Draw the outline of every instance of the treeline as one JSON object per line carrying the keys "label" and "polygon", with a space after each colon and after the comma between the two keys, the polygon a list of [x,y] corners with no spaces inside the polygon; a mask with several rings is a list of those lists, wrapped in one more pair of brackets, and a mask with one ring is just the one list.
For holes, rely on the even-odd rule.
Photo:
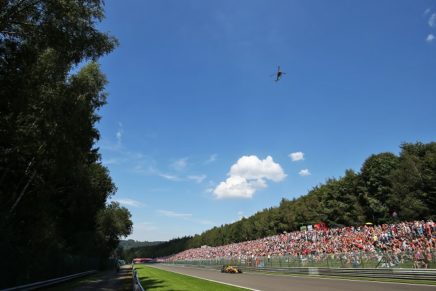
{"label": "treeline", "polygon": [[103,17],[103,1],[95,0],[39,0],[0,0],[0,257],[2,261],[0,269],[0,288],[101,267],[118,246],[120,236],[130,234],[132,226],[128,210],[115,203],[107,204],[107,200],[116,190],[108,171],[101,163],[98,149],[94,146],[100,135],[95,126],[99,119],[97,112],[106,102],[105,78],[95,60],[114,49],[117,43],[114,38],[97,30],[96,25]]}
{"label": "treeline", "polygon": [[155,241],[151,242],[147,241],[138,241],[131,239],[127,240],[120,240],[119,245],[119,247],[124,249],[125,250],[132,248],[139,247],[150,246],[157,245],[163,243],[163,241]]}
{"label": "treeline", "polygon": [[273,207],[259,212],[248,218],[244,218],[234,223],[215,227],[199,235],[173,240],[161,245],[130,250],[126,252],[128,258],[145,256],[150,257],[156,257],[168,255],[179,252],[182,246],[186,249],[197,247],[204,245],[215,246],[256,239],[284,232],[299,230],[301,226],[315,223],[324,222],[330,227],[343,226],[357,226],[369,222],[377,224],[403,220],[428,219],[436,219],[436,142],[426,144],[420,143],[408,143],[401,145],[401,151],[399,157],[389,152],[370,156],[363,164],[359,173],[348,169],[341,178],[331,178],[324,183],[315,187],[305,195],[297,199],[289,200],[283,199],[278,207]]}
{"label": "treeline", "polygon": [[152,258],[163,257],[167,256],[171,254],[177,253],[192,247],[190,243],[193,237],[189,236],[185,236],[187,237],[173,239],[167,242],[162,243],[158,245],[149,246],[143,247],[133,248],[123,251],[123,257],[127,262],[131,262],[133,258]]}

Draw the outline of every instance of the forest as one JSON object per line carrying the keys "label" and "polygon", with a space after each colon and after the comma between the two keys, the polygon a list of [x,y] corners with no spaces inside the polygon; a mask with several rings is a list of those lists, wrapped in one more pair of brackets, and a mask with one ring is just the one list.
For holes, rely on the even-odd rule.
{"label": "forest", "polygon": [[120,240],[119,247],[125,250],[132,248],[139,247],[147,246],[151,246],[156,245],[162,243],[161,241],[155,241],[151,242],[145,241],[138,241],[131,239],[127,239],[129,240]]}
{"label": "forest", "polygon": [[324,222],[328,227],[351,226],[358,226],[370,222],[375,224],[426,219],[436,219],[436,142],[424,143],[405,143],[400,146],[401,150],[398,156],[388,152],[372,155],[365,160],[359,172],[351,170],[346,170],[343,176],[338,178],[331,178],[310,190],[307,194],[295,199],[289,200],[283,198],[279,206],[262,210],[250,217],[242,219],[234,223],[213,228],[193,237],[178,238],[155,246],[128,249],[125,253],[126,259],[130,260],[135,257],[161,257],[176,253],[187,249],[199,247],[204,245],[215,246],[256,239],[281,233],[299,230],[301,226]]}
{"label": "forest", "polygon": [[102,1],[94,0],[73,1],[45,0],[41,1],[25,0],[0,1],[0,255],[2,261],[0,287],[13,286],[87,270],[107,267],[121,237],[129,234],[133,228],[129,211],[115,202],[109,203],[108,199],[115,193],[116,187],[112,181],[108,170],[101,162],[99,150],[96,146],[99,136],[96,125],[100,118],[98,111],[106,102],[107,94],[105,90],[106,80],[96,60],[112,51],[117,45],[117,40],[111,36],[98,30],[97,25],[104,17]]}

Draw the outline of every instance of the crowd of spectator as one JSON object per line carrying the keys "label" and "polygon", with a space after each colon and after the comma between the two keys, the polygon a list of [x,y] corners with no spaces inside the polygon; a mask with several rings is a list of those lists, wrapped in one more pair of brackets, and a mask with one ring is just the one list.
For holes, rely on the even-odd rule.
{"label": "crowd of spectator", "polygon": [[190,249],[166,258],[168,261],[189,260],[203,260],[223,258],[245,260],[260,257],[275,257],[279,256],[302,257],[308,257],[319,259],[326,255],[339,255],[348,254],[351,259],[357,253],[369,256],[380,256],[380,254],[390,254],[389,264],[395,264],[402,259],[403,254],[407,254],[413,262],[413,266],[417,268],[425,268],[435,259],[436,249],[436,224],[432,221],[413,221],[393,224],[384,224],[375,226],[367,225],[356,227],[346,227],[317,230],[309,230],[290,232],[255,240],[214,247],[204,246],[200,248]]}

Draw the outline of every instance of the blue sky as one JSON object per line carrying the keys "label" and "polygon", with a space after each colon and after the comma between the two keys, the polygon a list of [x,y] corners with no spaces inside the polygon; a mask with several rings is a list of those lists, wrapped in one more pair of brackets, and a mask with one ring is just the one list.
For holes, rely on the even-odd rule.
{"label": "blue sky", "polygon": [[[113,198],[131,211],[134,225],[133,239],[155,241],[199,233],[214,226],[232,222],[268,207],[277,206],[282,198],[291,199],[305,194],[313,187],[332,177],[340,177],[346,169],[358,170],[368,155],[388,151],[397,153],[402,142],[434,142],[436,130],[436,39],[436,1],[302,1],[106,1],[106,18],[99,28],[119,38],[120,45],[113,53],[101,59],[102,68],[108,79],[108,103],[100,112],[102,119],[98,125],[101,135],[99,143],[103,163],[108,167],[119,190]],[[279,65],[286,74],[278,83],[271,76]]]}

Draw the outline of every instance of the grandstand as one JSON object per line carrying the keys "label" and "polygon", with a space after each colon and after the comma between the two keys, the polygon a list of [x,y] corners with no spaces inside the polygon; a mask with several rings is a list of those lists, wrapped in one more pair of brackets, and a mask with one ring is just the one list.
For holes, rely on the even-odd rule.
{"label": "grandstand", "polygon": [[152,263],[156,262],[156,259],[150,258],[134,258],[132,262],[133,264],[137,264]]}
{"label": "grandstand", "polygon": [[182,262],[189,261],[222,264],[225,260],[256,267],[277,264],[291,266],[355,267],[383,267],[388,268],[395,267],[436,268],[436,224],[432,221],[411,221],[393,224],[371,225],[356,227],[327,228],[298,231],[263,238],[255,240],[215,247],[206,247],[190,249],[165,258],[165,262]]}

